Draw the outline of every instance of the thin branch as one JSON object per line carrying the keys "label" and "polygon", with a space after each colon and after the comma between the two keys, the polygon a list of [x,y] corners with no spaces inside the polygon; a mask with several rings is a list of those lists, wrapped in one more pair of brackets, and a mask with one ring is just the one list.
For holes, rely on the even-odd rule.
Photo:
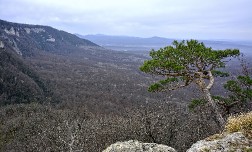
{"label": "thin branch", "polygon": [[[185,84],[181,85],[178,84],[174,86],[169,86],[165,88],[164,88],[161,90],[159,91],[163,92],[168,91],[177,90],[177,89],[185,87],[191,84],[192,81],[187,81],[189,82],[185,82]],[[168,88],[169,87],[171,88]]]}

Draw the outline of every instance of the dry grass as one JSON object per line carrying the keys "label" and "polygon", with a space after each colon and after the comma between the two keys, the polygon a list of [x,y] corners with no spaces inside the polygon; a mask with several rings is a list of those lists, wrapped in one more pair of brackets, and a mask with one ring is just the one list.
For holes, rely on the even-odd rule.
{"label": "dry grass", "polygon": [[222,133],[220,134],[215,134],[210,136],[205,139],[207,141],[212,141],[218,139],[220,139],[224,137],[224,134]]}
{"label": "dry grass", "polygon": [[235,132],[242,132],[247,136],[250,138],[252,138],[252,112],[250,112],[248,113],[243,114],[236,116],[232,116],[228,118],[227,123],[225,127],[225,131],[230,133]]}

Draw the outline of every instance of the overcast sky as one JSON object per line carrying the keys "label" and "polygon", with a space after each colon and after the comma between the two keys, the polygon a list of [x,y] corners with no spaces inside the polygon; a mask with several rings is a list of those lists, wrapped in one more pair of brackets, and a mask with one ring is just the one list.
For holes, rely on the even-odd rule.
{"label": "overcast sky", "polygon": [[169,38],[188,39],[192,38],[197,39],[222,39],[245,40],[252,40],[252,0],[67,0],[0,0],[0,19],[15,22],[33,24],[48,25],[58,29],[67,31],[71,33],[76,33],[84,35],[89,34],[123,35],[145,37],[160,36]]}

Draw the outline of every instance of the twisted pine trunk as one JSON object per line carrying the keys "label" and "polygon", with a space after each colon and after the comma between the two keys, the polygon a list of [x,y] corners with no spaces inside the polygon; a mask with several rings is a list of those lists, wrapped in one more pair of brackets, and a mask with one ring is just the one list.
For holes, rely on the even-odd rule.
{"label": "twisted pine trunk", "polygon": [[222,129],[223,127],[224,129],[225,122],[224,118],[222,116],[216,103],[212,98],[210,91],[210,90],[212,87],[214,83],[214,78],[211,71],[208,71],[209,81],[208,85],[206,87],[205,83],[203,79],[203,73],[200,73],[200,79],[198,84],[201,88],[205,96],[205,98],[210,104],[213,109],[216,116],[218,122]]}
{"label": "twisted pine trunk", "polygon": [[218,107],[217,106],[217,105],[213,99],[212,98],[209,90],[205,89],[207,90],[203,90],[203,91],[205,95],[205,97],[212,107],[214,111],[214,112],[216,115],[216,117],[220,126],[222,127],[220,128],[224,128],[225,122],[225,121],[220,112]]}

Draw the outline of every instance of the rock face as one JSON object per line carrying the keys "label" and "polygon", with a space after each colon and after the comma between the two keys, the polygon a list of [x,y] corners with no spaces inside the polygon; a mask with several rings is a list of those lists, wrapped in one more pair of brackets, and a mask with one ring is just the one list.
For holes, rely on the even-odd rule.
{"label": "rock face", "polygon": [[122,142],[118,142],[109,146],[109,147],[102,151],[105,152],[176,152],[176,150],[168,146],[160,144],[152,143],[142,143],[138,141],[134,140],[129,140],[131,141]]}
{"label": "rock face", "polygon": [[248,139],[240,132],[236,132],[236,133],[229,134],[220,139],[215,139],[210,141],[204,140],[199,141],[191,146],[191,148],[186,151],[188,152],[224,152],[237,151],[235,152],[251,151],[252,149],[252,141]]}

